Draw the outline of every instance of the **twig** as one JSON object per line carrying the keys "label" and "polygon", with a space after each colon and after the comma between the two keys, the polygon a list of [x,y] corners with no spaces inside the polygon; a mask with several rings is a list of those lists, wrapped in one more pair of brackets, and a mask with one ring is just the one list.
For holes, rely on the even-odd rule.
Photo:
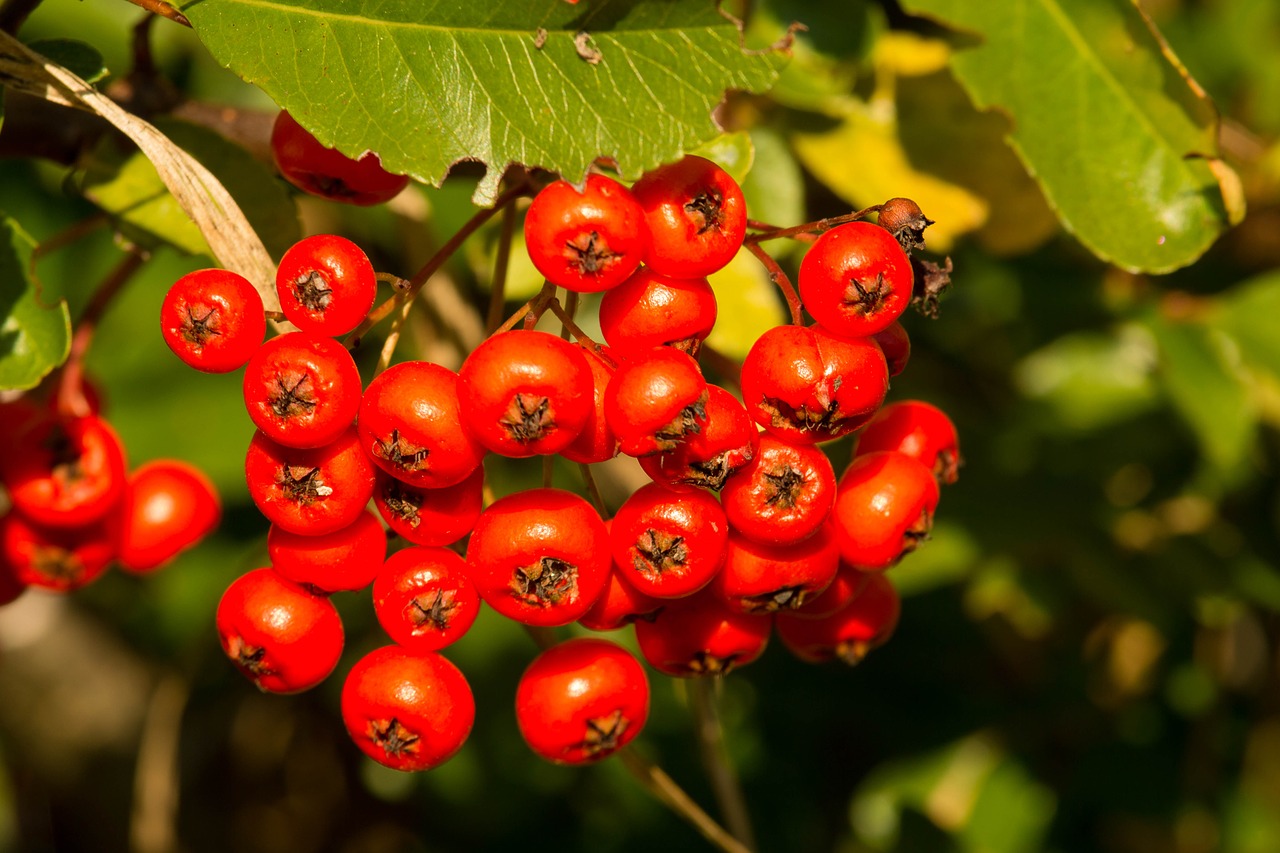
{"label": "twig", "polygon": [[89,235],[110,222],[110,216],[104,212],[98,212],[70,226],[46,239],[35,247],[32,254],[34,259],[38,259],[67,246]]}
{"label": "twig", "polygon": [[511,247],[513,242],[516,219],[516,211],[514,205],[509,205],[504,208],[498,245],[496,252],[486,324],[486,333],[492,333],[501,323],[502,310],[505,303],[506,282],[508,275]]}
{"label": "twig", "polygon": [[782,290],[787,302],[791,317],[792,324],[803,325],[803,310],[801,302],[793,284],[774,258],[757,243],[746,243],[747,248],[764,264],[772,282]]}
{"label": "twig", "polygon": [[579,463],[579,469],[584,481],[589,498],[596,507],[602,518],[608,518],[609,514],[608,507],[599,489],[589,463]]}
{"label": "twig", "polygon": [[394,320],[383,345],[374,373],[375,377],[387,369],[390,363],[400,338],[403,326],[413,307],[413,302],[406,301],[400,313]]}
{"label": "twig", "polygon": [[703,837],[725,853],[752,853],[752,851],[718,824],[689,797],[662,769],[627,747],[615,753],[626,769],[653,795],[696,828]]}
{"label": "twig", "polygon": [[127,0],[132,4],[154,14],[189,28],[193,25],[183,14],[163,0]]}
{"label": "twig", "polygon": [[151,695],[138,752],[134,783],[134,799],[130,825],[130,847],[133,853],[168,853],[177,849],[176,821],[179,787],[178,754],[182,717],[189,695],[189,685],[178,675],[171,674],[162,678]]}
{"label": "twig", "polygon": [[729,759],[725,746],[722,727],[716,707],[714,691],[720,682],[710,678],[694,678],[690,688],[695,721],[695,728],[702,762],[725,822],[730,832],[747,847],[754,850],[756,845],[749,813],[739,779]]}
{"label": "twig", "polygon": [[[571,334],[575,339],[589,348],[610,366],[616,367],[616,362],[603,348],[603,347],[578,327],[573,320],[569,311],[561,307],[558,301],[551,301],[548,306],[561,322],[563,331]],[[570,298],[576,297],[578,294],[570,294]]]}
{"label": "twig", "polygon": [[795,237],[799,235],[817,231],[825,231],[842,224],[862,219],[872,213],[877,212],[881,209],[882,205],[877,204],[851,213],[835,217],[830,217],[819,220],[781,229],[769,227],[765,231],[746,235],[743,243],[750,245],[761,242],[786,237]]}

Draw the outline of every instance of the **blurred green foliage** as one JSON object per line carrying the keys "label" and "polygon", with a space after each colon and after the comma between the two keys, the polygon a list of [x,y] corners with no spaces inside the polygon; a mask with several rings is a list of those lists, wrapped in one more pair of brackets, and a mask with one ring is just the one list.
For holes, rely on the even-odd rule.
{"label": "blurred green foliage", "polygon": [[[1177,853],[1280,851],[1280,298],[1280,51],[1280,12],[1271,0],[1166,0],[1142,5],[1224,117],[1217,145],[1240,177],[1250,213],[1208,247],[1197,262],[1163,276],[1122,271],[1099,260],[1069,234],[1003,139],[1010,117],[974,111],[952,64],[973,41],[887,4],[761,0],[747,30],[753,45],[773,42],[793,19],[809,23],[771,95],[730,97],[721,113],[732,130],[721,155],[751,166],[742,179],[754,218],[786,226],[898,195],[917,195],[957,270],[939,320],[907,316],[913,356],[890,396],[932,401],[957,422],[966,461],[958,484],[945,491],[932,541],[892,571],[905,605],[898,634],[857,669],[799,664],[780,645],[715,686],[732,760],[741,776],[762,850]],[[514,684],[536,649],[524,631],[489,612],[449,654],[471,681],[479,711],[472,739],[454,760],[430,774],[400,775],[365,761],[347,741],[337,711],[340,677],[298,697],[260,696],[219,654],[211,624],[216,601],[232,578],[265,562],[265,524],[248,499],[241,466],[252,428],[240,402],[239,376],[197,376],[169,355],[154,324],[167,284],[210,260],[161,242],[101,323],[87,366],[134,464],[165,455],[194,461],[219,485],[227,515],[219,533],[151,578],[114,574],[64,600],[28,595],[0,615],[0,852],[161,850],[169,830],[184,851],[697,850],[705,843],[610,762],[583,770],[550,766],[528,753],[514,726]],[[354,210],[296,198],[303,231],[339,231],[362,243],[380,269],[408,276],[469,216],[478,174],[461,169],[440,189],[415,188],[390,209]],[[486,300],[500,222],[494,220],[455,257],[407,325],[399,356],[453,360]],[[0,160],[0,207],[40,244],[98,213],[77,191],[104,163],[92,153],[70,166],[29,160]],[[22,30],[23,41],[72,35],[93,44],[117,80],[130,65],[131,6],[111,0],[45,0]],[[715,801],[698,761],[688,684],[655,677],[653,716],[638,746],[708,808]],[[252,111],[272,105],[213,62],[190,31],[159,21],[152,30],[156,63],[187,98]],[[745,256],[715,279],[721,312],[712,346],[731,361],[787,313],[760,266]],[[74,319],[121,252],[104,227],[36,262],[44,305],[65,297]],[[366,593],[336,595],[349,640],[339,671],[384,641]],[[539,462],[492,460],[487,473],[498,495],[539,482]],[[1110,206],[1085,199],[1077,212],[1107,231],[1141,230]],[[517,247],[508,311],[538,288]],[[793,274],[804,245],[773,243],[768,247]],[[848,440],[827,446],[838,471],[852,453]],[[573,467],[556,468],[557,485],[582,488]],[[380,345],[377,332],[357,354],[369,369]],[[1107,161],[1116,153],[1106,147],[1079,150],[1085,161]],[[266,243],[279,248],[296,226],[289,220]],[[265,182],[263,165],[245,160],[250,182]],[[176,749],[176,772],[165,773],[164,744]],[[261,192],[284,196],[275,178]]]}

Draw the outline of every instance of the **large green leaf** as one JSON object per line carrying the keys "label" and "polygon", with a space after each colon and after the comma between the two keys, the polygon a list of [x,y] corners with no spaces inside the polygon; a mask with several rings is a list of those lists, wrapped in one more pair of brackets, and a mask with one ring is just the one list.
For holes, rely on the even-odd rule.
{"label": "large green leaf", "polygon": [[39,302],[38,289],[31,275],[31,260],[35,242],[11,218],[0,216],[0,390],[33,388],[46,375],[65,360],[70,346],[70,323],[68,310],[64,301],[50,307]]}
{"label": "large green leaf", "polygon": [[[1014,124],[1007,137],[1067,227],[1096,255],[1129,269],[1162,272],[1185,266],[1198,258],[1229,224],[1228,207],[1237,210],[1228,168],[1211,158],[1216,154],[1217,113],[1133,3],[1123,0],[1016,0],[997,3],[966,0],[906,0],[907,10],[939,18],[943,23],[976,35],[981,44],[955,53],[953,70],[979,108],[1005,110]],[[1224,177],[1221,187],[1214,172]]]}
{"label": "large green leaf", "polygon": [[613,157],[624,177],[631,178],[718,135],[712,111],[728,89],[762,92],[772,85],[785,58],[779,51],[748,53],[741,48],[739,28],[718,12],[714,0],[594,0],[577,6],[555,0],[199,0],[181,5],[201,39],[216,58],[288,110],[323,143],[353,155],[375,150],[387,168],[439,185],[454,162],[476,159],[489,167],[475,194],[477,203],[491,202],[508,163],[543,167],[577,180],[597,157]]}

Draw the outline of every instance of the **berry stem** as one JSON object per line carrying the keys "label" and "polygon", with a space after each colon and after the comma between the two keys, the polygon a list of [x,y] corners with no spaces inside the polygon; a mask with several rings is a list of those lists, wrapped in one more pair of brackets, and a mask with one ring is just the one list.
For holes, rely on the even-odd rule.
{"label": "berry stem", "polygon": [[70,226],[48,238],[35,247],[32,254],[33,259],[38,259],[65,247],[87,236],[110,222],[108,215],[104,213],[96,213]]}
{"label": "berry stem", "polygon": [[406,301],[401,310],[392,322],[391,327],[385,340],[374,373],[375,377],[385,371],[389,366],[400,337],[403,326],[410,313],[413,306],[413,301]]}
{"label": "berry stem", "polygon": [[723,818],[730,832],[748,848],[755,849],[756,845],[749,812],[739,778],[731,763],[725,746],[723,729],[717,709],[715,692],[721,683],[719,679],[694,678],[690,690],[695,721],[695,729],[702,761]]}
{"label": "berry stem", "polygon": [[610,514],[607,506],[595,480],[590,464],[584,463],[579,463],[579,468],[589,497],[603,518],[608,518]]}
{"label": "berry stem", "polygon": [[487,333],[492,333],[501,323],[502,310],[505,303],[505,292],[516,221],[516,211],[513,204],[504,208],[491,285],[491,289],[485,327]]}
{"label": "berry stem", "polygon": [[663,769],[627,747],[615,753],[629,773],[653,795],[692,825],[714,846],[725,853],[751,853],[751,849],[745,845],[717,823],[680,788]]}
{"label": "berry stem", "polygon": [[[560,305],[558,301],[553,300],[548,306],[561,322],[565,332],[571,333],[574,339],[587,346],[610,366],[617,367],[616,362],[604,351],[603,347],[584,332],[574,322],[569,312]],[[570,294],[572,298],[578,294]]]}
{"label": "berry stem", "polygon": [[765,241],[787,237],[794,237],[798,239],[807,239],[799,235],[806,235],[810,232],[825,231],[842,224],[863,219],[881,209],[882,205],[878,204],[844,215],[826,218],[785,228],[777,228],[756,222],[748,222],[749,227],[762,227],[766,229],[762,232],[749,234],[744,238],[744,243],[749,246]]}
{"label": "berry stem", "polygon": [[770,280],[782,290],[788,304],[792,325],[804,325],[801,301],[793,284],[774,258],[757,243],[753,242],[745,244],[748,248],[761,262],[769,273]]}
{"label": "berry stem", "polygon": [[138,250],[131,250],[111,271],[94,292],[79,318],[70,346],[69,353],[57,385],[56,404],[59,413],[68,417],[82,417],[90,413],[89,404],[83,393],[83,361],[92,341],[97,325],[116,296],[123,287],[150,257]]}

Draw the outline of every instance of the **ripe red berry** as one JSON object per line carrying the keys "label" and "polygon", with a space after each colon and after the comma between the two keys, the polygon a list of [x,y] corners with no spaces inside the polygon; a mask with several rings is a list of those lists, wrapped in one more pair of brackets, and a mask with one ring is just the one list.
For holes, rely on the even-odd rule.
{"label": "ripe red berry", "polygon": [[578,621],[580,625],[593,631],[608,631],[615,630],[640,619],[652,619],[666,602],[641,592],[627,580],[627,574],[631,570],[624,570],[614,562],[604,591],[592,606]]}
{"label": "ripe red berry", "polygon": [[98,415],[64,419],[52,413],[41,413],[39,419],[23,431],[19,439],[0,456],[0,476],[14,507],[34,523],[54,527],[80,526],[102,518],[118,506],[123,496],[127,477],[123,446],[113,429]]}
{"label": "ripe red berry", "polygon": [[184,275],[171,286],[162,304],[160,315],[162,337],[169,348],[187,365],[206,373],[226,373],[243,366],[261,344],[266,331],[265,311],[261,295],[247,279],[236,273],[219,269],[203,269]]}
{"label": "ripe red berry", "polygon": [[723,567],[713,580],[712,587],[718,596],[733,610],[746,613],[772,613],[796,609],[828,587],[836,576],[839,557],[835,535],[829,524],[824,524],[815,534],[802,541],[785,545],[766,545],[755,542],[734,531],[730,533]]}
{"label": "ripe red berry", "polygon": [[359,409],[358,428],[363,448],[378,468],[402,481],[421,488],[442,488],[460,483],[475,471],[483,459],[484,449],[463,426],[458,394],[458,375],[438,364],[422,361],[407,361],[392,366],[371,381],[363,396]]}
{"label": "ripe red berry", "polygon": [[405,483],[383,472],[378,472],[373,498],[375,506],[390,529],[410,542],[420,545],[443,546],[458,541],[471,531],[482,510],[484,479],[484,467],[477,467],[475,471],[460,483],[436,489],[422,488]]}
{"label": "ripe red berry", "polygon": [[408,184],[409,176],[392,174],[384,169],[376,154],[368,153],[355,160],[334,149],[324,146],[286,111],[281,111],[274,122],[270,142],[274,161],[282,176],[291,184],[308,194],[344,203],[366,206],[383,203],[398,195]]}
{"label": "ripe red berry", "polygon": [[387,546],[386,535],[376,516],[366,509],[361,512],[351,524],[330,533],[318,535],[304,535],[290,532],[276,525],[270,528],[267,539],[268,554],[274,570],[290,581],[325,593],[360,590],[371,584],[384,561]]}
{"label": "ripe red berry", "polygon": [[747,213],[744,197],[736,181],[715,163],[689,154],[678,162],[662,166],[647,173],[633,186],[632,192],[643,211],[650,238],[645,264],[657,272],[677,278],[696,278],[715,272],[729,263],[742,245],[746,230]]}
{"label": "ripe red berry", "polygon": [[700,432],[706,421],[707,384],[697,364],[689,355],[672,348],[661,346],[634,355],[620,364],[606,388],[605,411],[607,422],[619,440],[622,453],[637,457],[674,449],[691,435]]}
{"label": "ripe red berry", "polygon": [[890,377],[901,374],[909,360],[911,351],[911,345],[909,336],[900,321],[895,321],[884,329],[875,333],[872,337],[880,347],[885,356]]}
{"label": "ripe red berry", "polygon": [[857,664],[872,650],[888,640],[897,626],[901,608],[899,596],[885,574],[874,573],[866,576],[865,584],[843,607],[821,618],[806,618],[804,613],[779,614],[776,623],[777,632],[784,645],[802,660],[815,663],[839,659],[850,665]]}
{"label": "ripe red berry", "polygon": [[961,459],[958,434],[950,418],[937,407],[922,401],[909,400],[888,404],[870,421],[859,436],[856,449],[858,455],[884,450],[894,450],[910,456],[931,470],[941,482],[949,484],[956,482]]}
{"label": "ripe red berry", "polygon": [[591,413],[582,429],[574,440],[559,452],[570,461],[589,464],[606,461],[615,457],[619,451],[619,441],[608,424],[604,411],[605,392],[613,374],[615,361],[608,347],[602,347],[599,353],[586,346],[578,344],[591,371],[593,404]]}
{"label": "ripe red berry", "polygon": [[869,222],[855,221],[842,224],[822,234],[807,251],[800,264],[797,287],[804,306],[817,322],[835,334],[848,337],[870,336],[886,328],[903,313],[911,300],[914,280],[910,261],[900,245],[887,230]]}
{"label": "ripe red berry", "polygon": [[4,551],[0,562],[8,564],[17,582],[23,585],[59,592],[68,592],[82,587],[97,579],[108,569],[117,552],[119,537],[119,520],[116,514],[76,527],[52,528],[33,523],[18,513],[10,512],[0,520],[0,547]]}
{"label": "ripe red berry", "polygon": [[332,337],[343,335],[353,330],[367,315],[376,297],[376,274],[367,256],[354,242],[338,235],[320,234],[307,237],[290,247],[281,258],[276,277],[276,287],[283,314],[301,330]]}
{"label": "ripe red berry", "polygon": [[432,769],[450,759],[465,743],[474,723],[475,705],[471,689],[463,674],[448,660],[434,651],[412,652],[394,644],[373,650],[358,661],[348,673],[342,690],[341,711],[344,724],[354,743],[368,756],[383,765],[400,771],[419,771]]}
{"label": "ripe red berry", "polygon": [[881,406],[888,389],[888,371],[883,353],[871,338],[840,338],[818,326],[806,327],[786,325],[772,328],[760,336],[749,351],[742,368],[742,389],[744,402],[753,419],[771,433],[791,443],[810,444],[832,440],[848,434],[865,424]]}
{"label": "ripe red berry", "polygon": [[676,491],[662,484],[652,483],[638,489],[620,507],[610,525],[609,538],[613,560],[630,583],[643,593],[659,598],[675,598],[689,595],[707,585],[723,564],[728,533],[728,524],[718,501],[707,492],[687,488]]}
{"label": "ripe red berry", "polygon": [[603,522],[588,502],[570,492],[538,487],[498,499],[481,514],[469,541],[466,554],[468,569],[480,595],[495,611],[524,624],[544,626],[565,625],[581,617],[603,591],[610,571],[609,537]]}
{"label": "ripe red berry", "polygon": [[771,616],[741,613],[730,610],[710,589],[691,596],[669,601],[653,620],[635,622],[636,637],[642,656],[656,669],[668,675],[683,677],[726,675],[735,668],[753,662],[762,654],[767,645],[773,621]]}
{"label": "ripe red berry", "polygon": [[719,491],[739,471],[748,465],[755,456],[760,439],[759,431],[742,404],[729,392],[717,386],[707,385],[708,396],[705,406],[706,422],[697,433],[689,435],[673,449],[640,458],[641,467],[654,481],[671,485],[695,485]]}
{"label": "ripe red berry", "polygon": [[648,245],[642,212],[630,191],[620,184],[602,175],[587,175],[581,192],[563,179],[548,186],[535,197],[527,212],[524,225],[525,243],[534,266],[549,282],[575,292],[596,292],[610,289],[625,280],[638,266]]}
{"label": "ripe red berry", "polygon": [[928,537],[939,496],[938,484],[931,472],[916,460],[895,451],[878,451],[856,457],[838,481],[836,501],[832,513],[836,526],[841,558],[855,568],[871,571],[887,570]]}
{"label": "ripe red berry", "polygon": [[328,598],[318,596],[285,579],[270,569],[260,568],[243,575],[231,584],[222,597],[216,610],[216,627],[224,653],[260,690],[275,693],[296,693],[316,686],[332,672],[340,657],[344,642],[344,632],[337,610]]}
{"label": "ripe red berry", "polygon": [[408,651],[435,651],[455,642],[469,630],[479,612],[480,598],[468,575],[465,560],[455,552],[441,547],[420,546],[403,549],[390,556],[379,570],[373,585],[373,604],[378,621],[393,640]]}
{"label": "ripe red berry", "polygon": [[760,437],[758,452],[749,465],[726,482],[721,494],[722,504],[730,525],[743,536],[763,544],[782,545],[807,539],[815,533],[830,514],[836,496],[836,476],[831,463],[823,451],[813,445],[794,445],[766,433]]}
{"label": "ripe red berry", "polygon": [[3,530],[7,525],[6,517],[0,517],[0,607],[10,603],[17,599],[27,588],[27,584],[19,579],[14,565],[7,555],[7,551],[3,546]]}
{"label": "ripe red berry", "polygon": [[261,346],[247,364],[243,382],[244,401],[250,418],[257,427],[276,442],[291,447],[318,447],[331,442],[349,428],[355,419],[361,400],[361,380],[352,356],[341,344],[331,338],[302,331],[276,336]]}
{"label": "ripe red berry", "polygon": [[199,468],[179,460],[161,459],[143,464],[129,476],[125,494],[119,560],[122,567],[135,573],[161,568],[181,552],[193,546],[217,527],[221,517],[221,504],[216,488]]}
{"label": "ripe red berry", "polygon": [[558,764],[577,765],[600,761],[633,740],[643,729],[649,713],[649,683],[643,667],[630,652],[607,640],[592,638],[574,638],[543,651],[524,672],[517,687],[515,708],[518,727],[525,741],[538,756]]}
{"label": "ripe red berry", "polygon": [[599,322],[606,342],[624,357],[657,346],[668,345],[696,357],[703,341],[710,333],[717,318],[717,305],[714,292],[705,278],[672,278],[643,266],[621,284],[604,294],[599,307]]}
{"label": "ripe red berry", "polygon": [[490,337],[469,354],[459,369],[458,393],[463,417],[475,438],[489,450],[511,458],[560,452],[574,441],[594,412],[592,370],[580,348],[552,334],[534,330],[512,330]]}
{"label": "ripe red berry", "polygon": [[334,532],[355,522],[372,495],[374,480],[373,465],[361,449],[354,428],[350,428],[332,443],[318,448],[298,449],[282,446],[258,431],[251,441],[246,458],[246,479],[250,495],[258,509],[274,524],[290,532],[307,535],[320,535]]}

